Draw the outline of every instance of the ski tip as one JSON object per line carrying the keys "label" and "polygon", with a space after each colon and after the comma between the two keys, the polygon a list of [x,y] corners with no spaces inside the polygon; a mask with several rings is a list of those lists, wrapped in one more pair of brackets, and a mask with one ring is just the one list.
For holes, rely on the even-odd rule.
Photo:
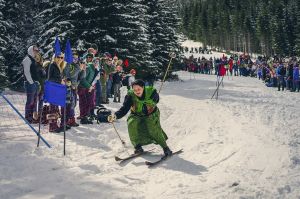
{"label": "ski tip", "polygon": [[115,157],[116,162],[117,161],[121,161],[122,159],[116,156]]}
{"label": "ski tip", "polygon": [[145,161],[145,164],[149,166],[149,167],[153,165],[153,163],[148,161]]}

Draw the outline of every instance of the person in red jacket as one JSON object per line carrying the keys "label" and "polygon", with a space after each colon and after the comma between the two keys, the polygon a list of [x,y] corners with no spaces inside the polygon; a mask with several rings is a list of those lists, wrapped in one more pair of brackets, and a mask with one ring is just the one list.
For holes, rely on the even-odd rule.
{"label": "person in red jacket", "polygon": [[220,63],[219,72],[219,76],[225,76],[226,74],[226,69],[223,62]]}

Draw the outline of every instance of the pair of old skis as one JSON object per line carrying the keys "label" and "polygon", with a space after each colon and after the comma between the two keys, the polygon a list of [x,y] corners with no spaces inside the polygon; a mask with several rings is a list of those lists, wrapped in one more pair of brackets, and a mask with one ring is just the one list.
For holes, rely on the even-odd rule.
{"label": "pair of old skis", "polygon": [[[157,165],[168,159],[174,155],[179,154],[183,152],[183,149],[180,149],[180,150],[173,152],[171,156],[168,156],[164,155],[158,160],[153,162],[145,161],[145,164],[149,166],[147,167],[152,167]],[[147,150],[149,151],[145,151],[140,153],[133,154],[127,157],[123,158],[121,158],[117,156],[115,156],[115,160],[119,162],[120,164],[125,162],[127,161],[135,158],[146,154],[150,154],[152,150]]]}

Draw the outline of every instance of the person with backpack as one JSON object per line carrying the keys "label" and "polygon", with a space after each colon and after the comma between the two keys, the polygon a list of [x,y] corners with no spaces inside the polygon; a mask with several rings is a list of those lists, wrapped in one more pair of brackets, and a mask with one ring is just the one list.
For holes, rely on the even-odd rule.
{"label": "person with backpack", "polygon": [[131,142],[135,149],[134,153],[142,153],[143,151],[142,146],[147,145],[152,143],[160,145],[163,149],[166,156],[171,156],[172,152],[167,145],[166,141],[168,138],[166,134],[162,128],[160,124],[160,112],[157,104],[159,101],[159,95],[154,87],[149,87],[145,85],[144,81],[140,80],[135,80],[132,84],[132,89],[130,89],[125,97],[123,105],[118,111],[112,114],[107,117],[108,122],[112,122],[123,117],[131,110],[129,117],[127,118],[127,122],[129,135]]}

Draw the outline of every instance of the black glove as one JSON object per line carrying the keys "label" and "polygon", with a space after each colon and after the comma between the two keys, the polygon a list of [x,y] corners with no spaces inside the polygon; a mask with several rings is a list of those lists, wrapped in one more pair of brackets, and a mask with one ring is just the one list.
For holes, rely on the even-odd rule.
{"label": "black glove", "polygon": [[156,91],[154,92],[153,93],[150,98],[156,103],[160,102],[159,101],[159,95]]}
{"label": "black glove", "polygon": [[143,104],[142,111],[145,115],[148,115],[148,110],[146,104]]}

